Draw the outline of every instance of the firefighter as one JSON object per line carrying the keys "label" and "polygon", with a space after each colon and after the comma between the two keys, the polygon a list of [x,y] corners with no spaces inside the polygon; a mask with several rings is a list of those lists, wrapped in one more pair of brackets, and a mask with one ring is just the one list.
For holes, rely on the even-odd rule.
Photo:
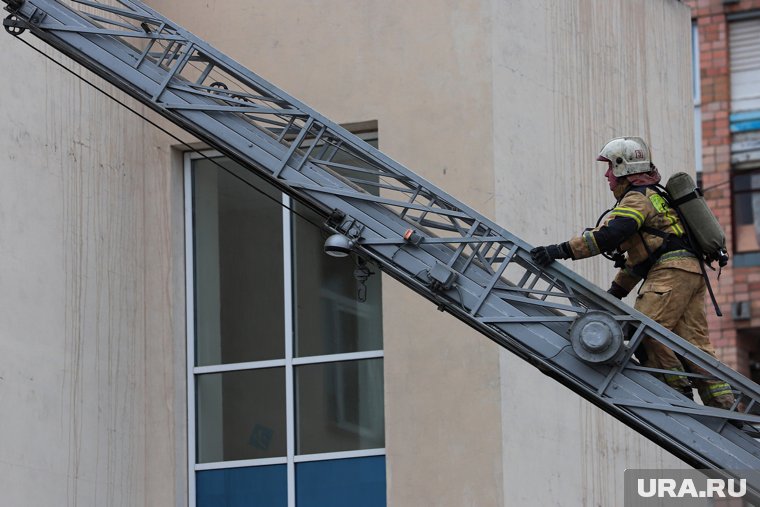
{"label": "firefighter", "polygon": [[[617,252],[619,270],[607,292],[618,298],[623,298],[643,279],[643,283],[636,298],[635,308],[710,355],[716,356],[709,340],[704,302],[706,287],[698,259],[686,240],[684,228],[677,214],[655,187],[662,177],[650,160],[650,152],[644,140],[638,137],[623,137],[610,140],[602,149],[597,160],[607,164],[606,179],[617,202],[602,225],[560,244],[535,247],[530,253],[536,263],[545,267],[556,259],[581,259],[613,251]],[[692,399],[692,384],[688,377],[680,374],[686,371],[710,375],[695,364],[683,360],[667,347],[653,338],[645,337],[642,343],[646,358],[646,366],[673,372],[661,376],[665,383]],[[703,404],[730,410],[735,400],[728,384],[720,380],[693,379]]]}

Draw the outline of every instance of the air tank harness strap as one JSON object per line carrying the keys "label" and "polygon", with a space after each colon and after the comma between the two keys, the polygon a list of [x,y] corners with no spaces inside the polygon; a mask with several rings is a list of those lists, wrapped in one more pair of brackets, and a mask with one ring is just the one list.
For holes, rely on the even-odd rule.
{"label": "air tank harness strap", "polygon": [[[679,237],[673,234],[664,232],[658,229],[647,226],[643,226],[637,231],[648,254],[647,259],[636,265],[631,268],[634,274],[644,279],[646,278],[650,269],[665,255],[672,252],[683,251],[685,256],[695,256],[687,244]],[[656,250],[652,251],[649,247],[642,233],[654,235],[662,238],[663,242]]]}
{"label": "air tank harness strap", "polygon": [[[677,199],[670,199],[670,203],[673,208],[676,209],[685,203],[703,196],[704,195],[701,189],[697,187],[693,191],[688,193]],[[669,194],[665,193],[667,197],[670,198]],[[659,187],[662,189],[663,187]]]}

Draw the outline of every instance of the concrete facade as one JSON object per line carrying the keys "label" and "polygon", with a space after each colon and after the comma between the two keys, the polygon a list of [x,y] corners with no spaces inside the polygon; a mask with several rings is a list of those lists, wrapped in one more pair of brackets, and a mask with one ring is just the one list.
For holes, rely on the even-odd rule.
{"label": "concrete facade", "polygon": [[[496,221],[532,243],[543,244],[565,240],[594,225],[600,213],[615,204],[602,173],[607,169],[594,158],[607,139],[636,132],[650,142],[653,160],[665,176],[695,166],[691,146],[691,91],[688,78],[690,56],[687,9],[675,2],[622,1],[604,2],[545,2],[497,3],[492,17],[494,48],[493,70]],[[502,352],[502,408],[505,505],[554,505],[560,497],[563,505],[621,505],[622,471],[627,468],[678,467],[678,461],[618,422],[513,357]],[[610,262],[600,257],[566,264],[602,287],[607,289],[615,271]],[[547,460],[534,460],[531,456],[552,456]],[[525,407],[530,407],[531,417],[526,419]]]}
{"label": "concrete facade", "polygon": [[[594,157],[606,138],[633,132],[651,140],[655,163],[666,173],[693,166],[689,49],[689,9],[675,0],[589,0],[517,2],[486,0],[410,2],[185,2],[154,0],[150,5],[321,112],[339,122],[378,120],[380,149],[532,243],[558,242],[590,225],[612,201]],[[0,474],[9,505],[185,505],[186,443],[182,175],[176,142],[9,37],[0,38],[3,68],[15,70],[0,77],[3,122],[0,205],[4,329],[0,330]],[[621,502],[623,469],[681,466],[673,457],[389,279],[384,281],[385,383],[388,504],[396,506],[613,505]],[[599,259],[572,266],[604,287],[613,271]]]}
{"label": "concrete facade", "polygon": [[[0,37],[0,62],[8,71],[0,77],[2,119],[0,207],[1,305],[0,350],[0,469],[4,505],[34,506],[55,505],[99,506],[174,505],[184,498],[185,435],[184,380],[184,292],[183,217],[181,165],[172,170],[171,140],[153,127],[10,36]],[[72,69],[77,66],[57,55],[53,56]]]}

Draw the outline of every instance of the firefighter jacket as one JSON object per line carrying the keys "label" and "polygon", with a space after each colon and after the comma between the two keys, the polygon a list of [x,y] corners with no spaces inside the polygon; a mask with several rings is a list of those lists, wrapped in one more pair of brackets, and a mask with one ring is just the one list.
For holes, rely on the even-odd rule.
{"label": "firefighter jacket", "polygon": [[625,254],[625,266],[620,269],[613,281],[628,293],[651,271],[666,268],[675,268],[694,273],[701,273],[700,265],[696,257],[680,239],[685,237],[684,228],[675,210],[670,207],[665,199],[651,186],[630,187],[606,218],[603,224],[569,240],[568,245],[574,259],[581,259],[616,250]]}

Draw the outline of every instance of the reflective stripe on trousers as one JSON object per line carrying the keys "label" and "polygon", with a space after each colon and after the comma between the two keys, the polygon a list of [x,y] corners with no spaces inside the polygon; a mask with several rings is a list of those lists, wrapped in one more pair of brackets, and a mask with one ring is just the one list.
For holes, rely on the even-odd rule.
{"label": "reflective stripe on trousers", "polygon": [[[635,308],[683,338],[709,355],[715,357],[714,350],[709,340],[704,302],[706,289],[704,280],[700,274],[675,268],[661,267],[651,271],[642,286],[636,301]],[[697,388],[703,403],[720,408],[730,408],[734,400],[729,385],[722,381],[693,378],[691,384],[685,376],[674,374],[665,374],[664,379],[671,387],[681,390],[692,384]],[[701,375],[710,376],[708,372],[693,363],[681,360],[673,351],[663,344],[649,337],[645,337],[642,343],[647,353],[647,362],[646,366],[678,372],[687,371]]]}

